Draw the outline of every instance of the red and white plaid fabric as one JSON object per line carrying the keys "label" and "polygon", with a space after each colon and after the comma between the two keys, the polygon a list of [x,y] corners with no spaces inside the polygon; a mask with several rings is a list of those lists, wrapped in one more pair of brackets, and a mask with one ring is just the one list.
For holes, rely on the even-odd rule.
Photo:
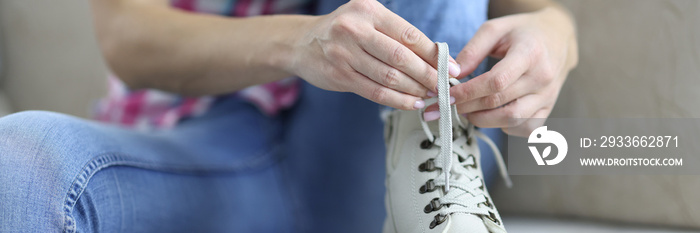
{"label": "red and white plaid fabric", "polygon": [[[113,123],[142,129],[172,127],[184,118],[204,114],[216,97],[201,97],[197,98],[185,97],[161,91],[149,89],[139,90],[130,90],[114,75],[108,76],[109,94],[97,104],[95,118],[100,121]],[[186,11],[235,17],[245,17],[270,14],[297,14],[308,13],[312,0],[171,0],[172,6]],[[243,98],[255,104],[264,114],[275,115],[281,110],[291,107],[297,98],[299,90],[299,80],[295,76],[283,80],[247,88],[233,94],[239,98]]]}

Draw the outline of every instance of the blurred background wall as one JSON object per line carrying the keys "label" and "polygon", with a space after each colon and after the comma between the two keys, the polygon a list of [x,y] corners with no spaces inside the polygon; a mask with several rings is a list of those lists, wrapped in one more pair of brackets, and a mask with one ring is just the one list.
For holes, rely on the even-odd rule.
{"label": "blurred background wall", "polygon": [[13,111],[36,109],[56,111],[86,117],[93,102],[105,93],[106,86],[105,81],[106,68],[99,53],[93,33],[91,13],[88,0],[0,0],[0,29],[3,35],[4,59],[5,66],[4,77],[0,79],[0,92],[4,92]]}
{"label": "blurred background wall", "polygon": [[[552,117],[700,117],[700,0],[561,0],[572,11],[577,20],[581,62],[568,78]],[[2,100],[4,95],[14,111],[33,109],[57,111],[84,117],[88,115],[90,104],[105,93],[105,67],[94,38],[88,0],[0,0],[0,31],[4,36],[5,77],[0,79],[0,115],[3,110]],[[514,189],[508,190],[497,185],[494,197],[499,208],[504,214],[535,214],[602,219],[608,221],[692,227],[700,227],[700,201],[696,198],[700,192],[700,179],[695,176],[516,176]]]}

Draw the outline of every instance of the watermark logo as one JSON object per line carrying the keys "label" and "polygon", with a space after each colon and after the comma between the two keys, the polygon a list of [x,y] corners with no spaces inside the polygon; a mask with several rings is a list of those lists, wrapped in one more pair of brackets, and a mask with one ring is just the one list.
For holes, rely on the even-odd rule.
{"label": "watermark logo", "polygon": [[547,146],[542,152],[541,155],[536,146],[529,146],[530,151],[535,159],[538,165],[555,165],[561,162],[565,157],[567,153],[568,149],[568,145],[566,140],[560,133],[555,131],[547,130],[547,126],[541,126],[533,131],[530,135],[528,139],[528,144],[542,144],[546,143],[549,144],[553,144],[557,149],[557,155],[553,159],[545,160],[551,153],[551,145]]}

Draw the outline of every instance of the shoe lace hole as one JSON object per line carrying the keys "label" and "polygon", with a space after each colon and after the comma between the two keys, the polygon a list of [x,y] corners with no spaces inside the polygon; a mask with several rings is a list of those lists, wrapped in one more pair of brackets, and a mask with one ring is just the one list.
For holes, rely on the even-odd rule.
{"label": "shoe lace hole", "polygon": [[434,144],[433,143],[433,142],[427,139],[425,140],[423,140],[420,145],[421,149],[428,149],[432,148]]}
{"label": "shoe lace hole", "polygon": [[419,169],[420,172],[431,172],[437,170],[436,165],[435,167],[434,159],[431,158],[425,162],[420,164],[418,169]]}
{"label": "shoe lace hole", "polygon": [[427,192],[432,192],[436,190],[437,188],[437,186],[435,184],[433,179],[429,179],[425,184],[420,187],[419,192],[421,194],[423,194]]}
{"label": "shoe lace hole", "polygon": [[446,215],[438,214],[434,217],[434,219],[430,224],[430,229],[432,229],[444,222],[446,221],[447,217]]}

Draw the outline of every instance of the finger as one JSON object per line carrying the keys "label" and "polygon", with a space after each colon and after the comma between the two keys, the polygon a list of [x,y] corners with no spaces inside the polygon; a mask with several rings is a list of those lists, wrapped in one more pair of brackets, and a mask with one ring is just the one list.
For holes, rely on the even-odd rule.
{"label": "finger", "polygon": [[[423,114],[424,118],[424,120],[429,121],[431,121],[436,120],[440,118],[439,107],[438,102],[427,107]],[[450,97],[450,104],[454,104],[455,99],[453,98],[455,97]]]}
{"label": "finger", "polygon": [[496,19],[488,21],[481,26],[467,44],[460,52],[455,61],[460,65],[461,73],[457,78],[463,78],[472,73],[478,66],[495,48],[509,30],[509,26],[506,21]]}
{"label": "finger", "polygon": [[389,10],[385,8],[380,13],[376,19],[375,24],[376,29],[391,38],[405,46],[433,67],[437,67],[437,54],[438,56],[437,46],[424,34],[414,26],[404,19]]}
{"label": "finger", "polygon": [[426,108],[425,111],[426,112],[439,111],[439,104],[437,103],[435,103],[431,105]]}
{"label": "finger", "polygon": [[512,46],[509,50],[506,56],[500,61],[489,71],[463,83],[452,87],[450,91],[451,95],[456,98],[458,104],[462,103],[482,97],[494,94],[505,90],[525,73],[530,66],[530,60],[528,56],[528,49],[524,46]]}
{"label": "finger", "polygon": [[551,112],[551,108],[542,108],[536,112],[530,118],[526,120],[522,123],[516,126],[501,128],[505,133],[510,135],[522,137],[527,137],[537,128],[543,125]]}
{"label": "finger", "polygon": [[457,105],[457,108],[460,114],[473,112],[497,108],[514,100],[529,94],[533,94],[542,87],[533,84],[537,81],[532,77],[525,75],[517,80],[516,82],[505,90],[497,93],[462,103]]}
{"label": "finger", "polygon": [[379,84],[359,73],[354,73],[358,76],[355,77],[353,82],[355,93],[376,103],[403,110],[414,110],[423,108],[425,104],[423,100],[420,98],[399,92],[391,89]]}
{"label": "finger", "polygon": [[[437,111],[439,110],[439,105],[438,103],[434,103],[426,108],[424,112]],[[450,105],[453,105],[455,102],[455,98],[451,96],[450,97]]]}
{"label": "finger", "polygon": [[352,59],[350,62],[351,67],[365,76],[386,87],[408,94],[419,97],[428,97],[428,89],[413,79],[397,69],[389,66],[383,62],[368,54],[364,54],[363,58]]}
{"label": "finger", "polygon": [[476,126],[484,128],[502,128],[513,124],[513,122],[523,118],[527,118],[533,115],[535,111],[543,107],[543,101],[540,100],[540,95],[531,94],[515,100],[499,108],[474,112],[467,114],[467,119]]}
{"label": "finger", "polygon": [[[365,51],[386,64],[404,73],[421,84],[429,90],[434,90],[437,86],[437,70],[423,60],[407,47],[385,35],[380,33],[373,33],[372,38],[361,44],[362,47]],[[437,46],[432,43],[433,48]]]}

